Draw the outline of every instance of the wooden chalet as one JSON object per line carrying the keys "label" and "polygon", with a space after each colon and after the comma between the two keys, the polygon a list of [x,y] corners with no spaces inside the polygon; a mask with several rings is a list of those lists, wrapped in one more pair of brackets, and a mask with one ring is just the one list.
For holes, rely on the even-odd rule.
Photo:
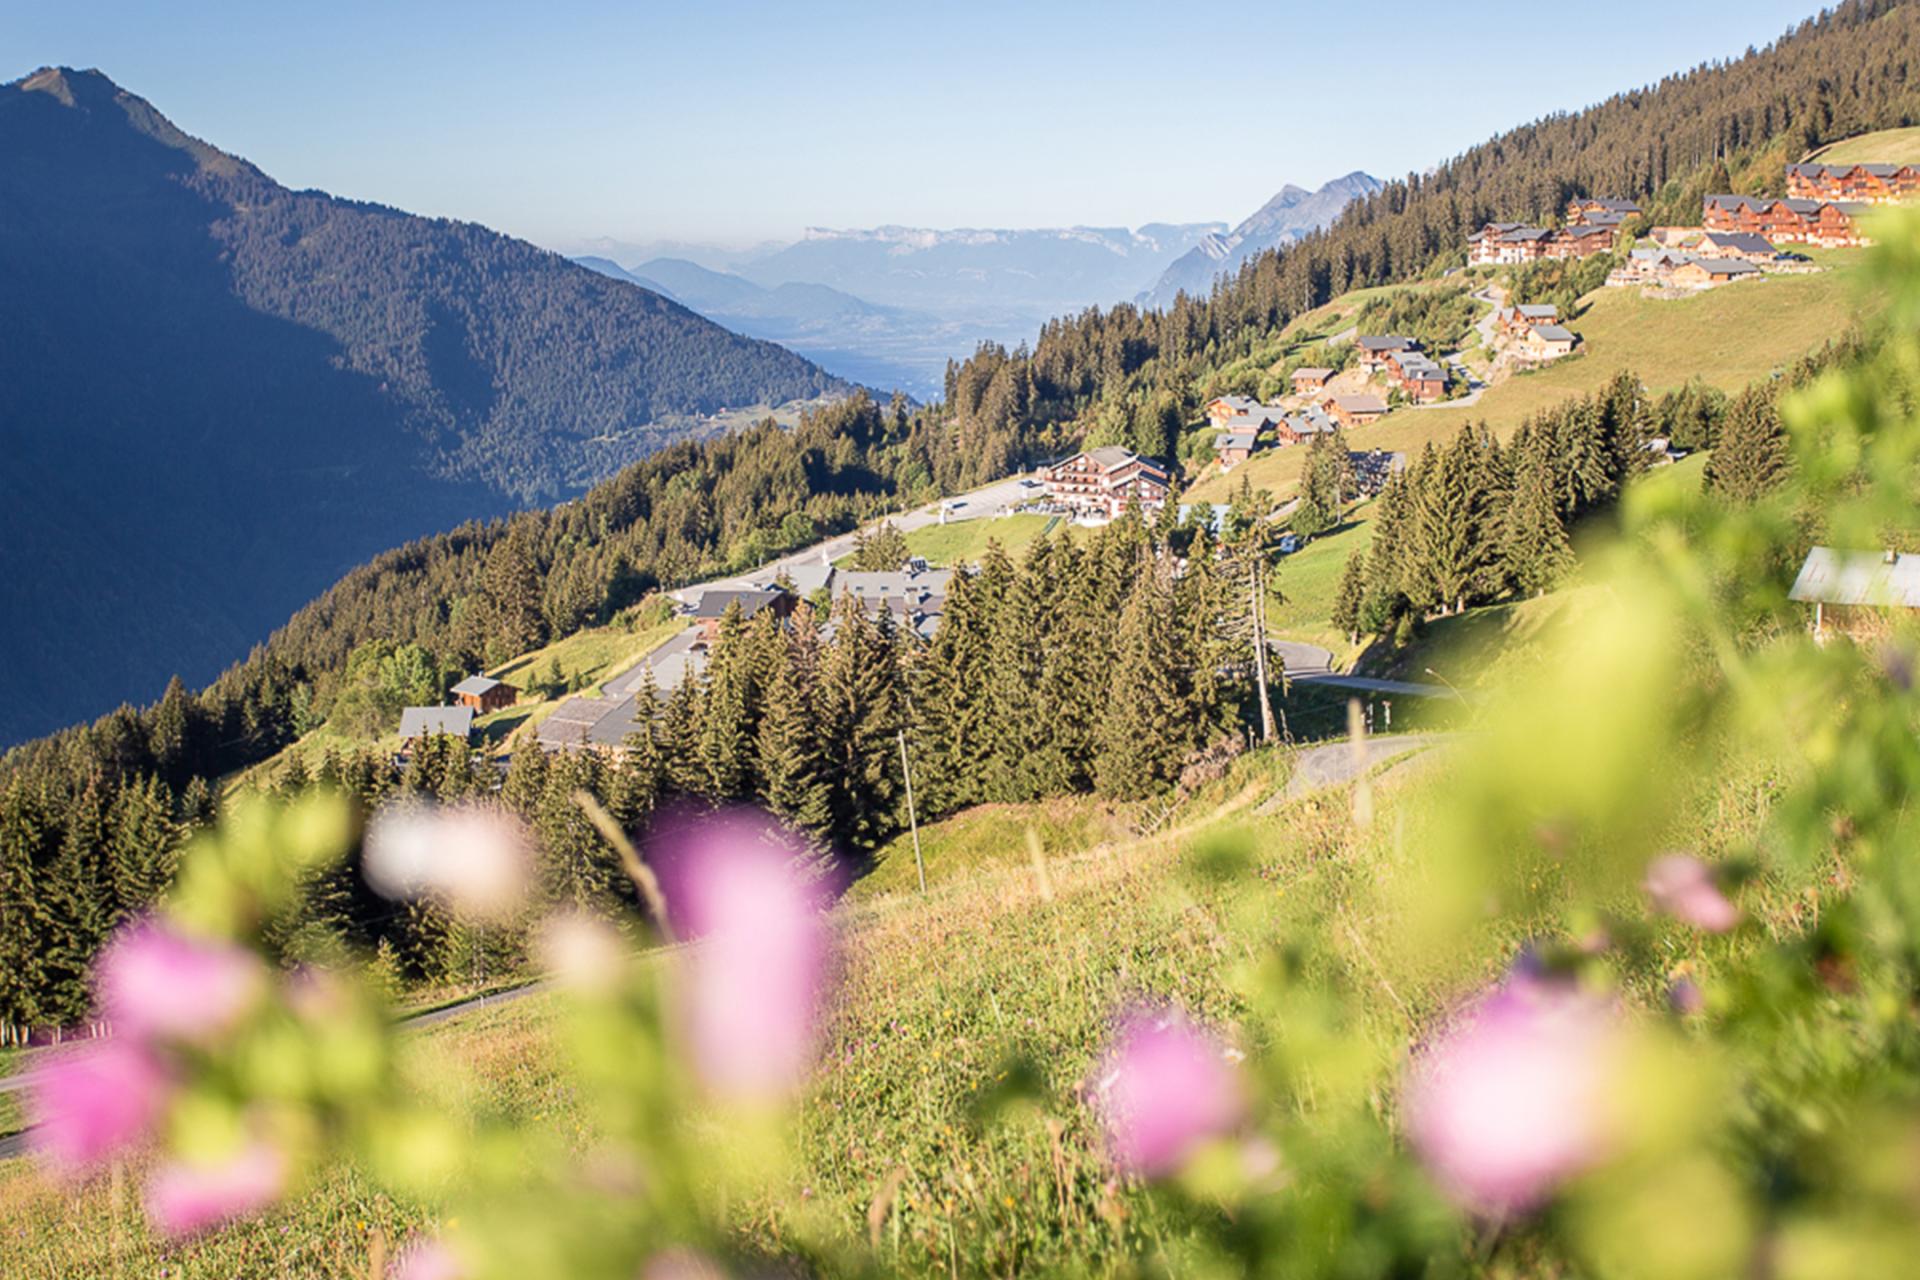
{"label": "wooden chalet", "polygon": [[1797,242],[1832,247],[1866,244],[1856,225],[1856,217],[1869,206],[1858,203],[1840,203],[1790,197],[1783,199],[1722,194],[1705,196],[1702,220],[1708,232],[1751,233],[1775,242]]}
{"label": "wooden chalet", "polygon": [[1355,341],[1361,367],[1369,372],[1379,372],[1388,368],[1394,355],[1401,352],[1418,351],[1418,343],[1407,337],[1395,335],[1357,337]]}
{"label": "wooden chalet", "polygon": [[1212,441],[1222,471],[1229,471],[1246,460],[1257,450],[1258,436],[1256,432],[1241,430],[1220,431]]}
{"label": "wooden chalet", "polygon": [[1209,401],[1204,409],[1209,425],[1218,428],[1226,425],[1230,419],[1250,414],[1262,407],[1254,397],[1235,395],[1218,396]]}
{"label": "wooden chalet", "polygon": [[1390,361],[1388,372],[1392,383],[1411,399],[1421,402],[1437,401],[1445,395],[1448,378],[1444,368],[1420,351],[1395,352]]}
{"label": "wooden chalet", "polygon": [[1779,255],[1773,244],[1763,236],[1755,233],[1710,231],[1702,236],[1698,251],[1702,257],[1735,258],[1754,263],[1773,262]]}
{"label": "wooden chalet", "polygon": [[1324,389],[1333,376],[1335,371],[1329,368],[1315,367],[1306,367],[1295,370],[1290,377],[1292,389],[1296,394],[1310,394]]}
{"label": "wooden chalet", "polygon": [[1571,354],[1578,340],[1576,335],[1562,326],[1549,324],[1533,325],[1525,338],[1525,349],[1528,355],[1537,359],[1553,359]]}
{"label": "wooden chalet", "polygon": [[749,619],[765,609],[773,609],[777,617],[784,618],[790,614],[794,603],[792,596],[778,588],[717,588],[704,591],[689,613],[704,642],[711,644],[717,639],[720,626],[730,608],[737,605],[743,619]]}
{"label": "wooden chalet", "polygon": [[1375,394],[1336,394],[1327,396],[1321,403],[1322,410],[1342,427],[1351,428],[1367,425],[1384,416],[1388,411],[1387,403]]}
{"label": "wooden chalet", "polygon": [[1533,325],[1544,323],[1550,324],[1559,322],[1558,307],[1553,304],[1522,304],[1508,308],[1503,308],[1496,314],[1496,326],[1499,331],[1511,337],[1523,337]]}
{"label": "wooden chalet", "polygon": [[1316,435],[1332,433],[1338,426],[1319,405],[1312,405],[1299,413],[1284,417],[1274,428],[1276,443],[1284,447],[1308,443]]}
{"label": "wooden chalet", "polygon": [[1695,288],[1709,287],[1744,279],[1759,278],[1764,274],[1757,265],[1743,258],[1717,258],[1695,255],[1690,255],[1671,270],[1670,277],[1675,284]]}
{"label": "wooden chalet", "polygon": [[1566,209],[1566,222],[1570,225],[1601,225],[1616,226],[1627,218],[1639,215],[1643,210],[1632,200],[1587,197],[1576,197],[1568,202]]}
{"label": "wooden chalet", "polygon": [[455,703],[469,707],[481,715],[512,706],[516,700],[517,690],[513,687],[495,679],[476,674],[465,678],[451,689]]}
{"label": "wooden chalet", "polygon": [[1910,164],[1872,163],[1839,164],[1801,163],[1786,166],[1786,184],[1789,197],[1827,202],[1892,203],[1920,197],[1920,168]]}
{"label": "wooden chalet", "polygon": [[1165,505],[1169,489],[1169,474],[1157,464],[1118,446],[1102,446],[1073,456],[1043,470],[1042,477],[1050,500],[1086,520],[1111,520],[1121,515],[1130,503],[1138,503],[1144,512],[1153,513]]}
{"label": "wooden chalet", "polygon": [[1544,259],[1583,258],[1610,251],[1618,231],[1617,222],[1575,224],[1555,230],[1525,224],[1496,222],[1488,224],[1469,238],[1469,262],[1474,265],[1519,265]]}

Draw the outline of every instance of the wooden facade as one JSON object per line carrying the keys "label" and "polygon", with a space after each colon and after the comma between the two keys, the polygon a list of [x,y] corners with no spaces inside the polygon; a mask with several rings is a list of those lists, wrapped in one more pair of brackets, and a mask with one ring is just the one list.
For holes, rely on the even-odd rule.
{"label": "wooden facade", "polygon": [[1891,203],[1920,198],[1920,170],[1909,164],[1885,164],[1863,163],[1835,165],[1804,163],[1786,166],[1786,184],[1789,197],[1827,202]]}
{"label": "wooden facade", "polygon": [[1797,198],[1779,199],[1730,195],[1708,195],[1704,203],[1703,222],[1708,232],[1753,233],[1773,242],[1806,243],[1829,248],[1865,244],[1854,218],[1863,206]]}

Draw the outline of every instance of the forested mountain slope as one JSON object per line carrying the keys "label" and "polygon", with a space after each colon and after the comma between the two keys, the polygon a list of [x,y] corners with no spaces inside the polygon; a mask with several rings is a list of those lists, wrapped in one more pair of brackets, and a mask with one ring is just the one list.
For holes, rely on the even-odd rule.
{"label": "forested mountain slope", "polygon": [[175,670],[204,681],[353,564],[411,537],[573,492],[692,430],[722,408],[806,399],[846,387],[791,351],[735,335],[674,303],[482,227],[284,188],[248,163],[183,134],[152,107],[98,73],[45,70],[0,90],[0,448],[0,614],[9,620],[8,662],[0,665],[0,743],[151,693]]}
{"label": "forested mountain slope", "polygon": [[1709,190],[1779,191],[1785,162],[1822,143],[1920,120],[1920,10],[1906,0],[1858,0],[1804,21],[1773,44],[1727,62],[1702,65],[1589,107],[1520,126],[1352,204],[1331,228],[1250,260],[1214,294],[1153,311],[1125,305],[1058,319],[1044,328],[1030,352],[987,348],[947,378],[948,410],[985,453],[1015,449],[1034,427],[1078,421],[1103,440],[1127,443],[1149,455],[1170,456],[1179,426],[1196,419],[1210,373],[1240,358],[1287,321],[1353,288],[1396,282],[1465,262],[1465,237],[1491,219],[1554,219],[1575,194],[1636,198],[1656,220],[1699,222],[1701,196]]}

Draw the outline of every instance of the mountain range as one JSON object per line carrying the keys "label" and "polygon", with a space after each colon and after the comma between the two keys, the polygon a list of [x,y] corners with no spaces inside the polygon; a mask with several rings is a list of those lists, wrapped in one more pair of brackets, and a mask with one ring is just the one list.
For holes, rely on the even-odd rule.
{"label": "mountain range", "polygon": [[[1152,223],[1137,229],[1083,226],[1026,230],[887,226],[856,230],[809,229],[799,241],[733,249],[668,241],[644,245],[604,239],[578,244],[580,264],[663,294],[737,331],[780,342],[846,378],[932,400],[942,394],[947,362],[969,356],[983,341],[1016,347],[1054,317],[1127,300],[1163,308],[1179,293],[1206,294],[1216,276],[1233,272],[1248,258],[1330,224],[1351,201],[1380,189],[1380,181],[1356,171],[1312,191],[1290,184],[1236,226],[1220,223]],[[647,247],[667,251],[642,257]]]}
{"label": "mountain range", "polygon": [[471,223],[429,218],[280,185],[248,162],[183,133],[151,105],[97,72],[46,68],[0,91],[0,447],[0,615],[9,620],[8,662],[0,665],[0,744],[97,713],[123,699],[150,699],[174,672],[201,684],[355,563],[416,536],[567,496],[671,441],[714,430],[723,411],[845,394],[849,384],[780,346],[734,334],[673,300]]}
{"label": "mountain range", "polygon": [[1229,233],[1208,235],[1170,264],[1142,299],[1148,306],[1165,307],[1182,291],[1195,297],[1208,295],[1216,278],[1236,272],[1243,263],[1265,250],[1282,246],[1331,224],[1351,201],[1377,193],[1384,184],[1367,173],[1356,171],[1329,182],[1313,192],[1290,183]]}

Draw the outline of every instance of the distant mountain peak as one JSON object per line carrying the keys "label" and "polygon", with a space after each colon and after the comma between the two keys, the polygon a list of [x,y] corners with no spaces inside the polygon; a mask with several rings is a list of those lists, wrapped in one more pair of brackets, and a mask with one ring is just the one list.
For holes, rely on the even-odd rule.
{"label": "distant mountain peak", "polygon": [[1181,291],[1195,297],[1208,294],[1216,277],[1233,272],[1248,259],[1265,250],[1285,244],[1332,223],[1350,202],[1379,190],[1384,184],[1365,172],[1355,170],[1310,191],[1290,182],[1228,234],[1206,236],[1169,266],[1152,289],[1142,295],[1142,301],[1157,306],[1169,305]]}

